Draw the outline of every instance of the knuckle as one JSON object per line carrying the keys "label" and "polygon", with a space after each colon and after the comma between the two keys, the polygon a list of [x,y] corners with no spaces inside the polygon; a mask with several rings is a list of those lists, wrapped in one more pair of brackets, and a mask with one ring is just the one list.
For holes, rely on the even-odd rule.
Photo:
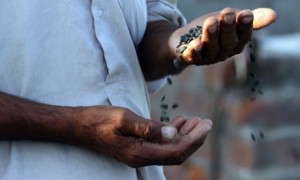
{"label": "knuckle", "polygon": [[150,139],[154,137],[155,133],[155,129],[154,125],[152,121],[150,121],[146,123],[145,124],[146,127],[144,129],[143,134],[144,132],[144,136],[146,139]]}
{"label": "knuckle", "polygon": [[131,111],[129,109],[125,108],[117,108],[116,111],[116,113],[113,113],[113,118],[114,122],[120,126],[124,125],[124,120],[128,119],[129,116],[130,118]]}

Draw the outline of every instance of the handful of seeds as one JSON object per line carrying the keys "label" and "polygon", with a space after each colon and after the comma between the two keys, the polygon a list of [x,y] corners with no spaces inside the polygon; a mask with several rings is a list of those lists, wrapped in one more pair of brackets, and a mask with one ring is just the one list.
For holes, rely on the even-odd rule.
{"label": "handful of seeds", "polygon": [[185,60],[183,59],[182,54],[187,48],[188,44],[193,40],[197,38],[202,39],[202,26],[198,26],[198,24],[195,28],[191,28],[188,33],[181,36],[180,41],[177,47],[176,48],[176,52],[178,59],[175,59],[174,62],[174,66],[177,68],[179,68],[181,64],[186,64]]}

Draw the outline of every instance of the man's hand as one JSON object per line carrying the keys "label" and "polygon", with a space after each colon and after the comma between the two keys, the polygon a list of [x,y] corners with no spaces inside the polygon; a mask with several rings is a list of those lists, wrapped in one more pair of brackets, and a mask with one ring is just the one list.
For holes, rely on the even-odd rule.
{"label": "man's hand", "polygon": [[203,27],[203,35],[201,40],[197,39],[193,40],[182,54],[184,61],[188,64],[204,65],[211,64],[227,59],[227,58],[239,53],[243,50],[245,45],[251,38],[253,30],[257,30],[265,27],[273,23],[276,19],[276,14],[272,9],[262,8],[252,10],[240,10],[227,8],[221,11],[208,14],[198,18],[186,25],[180,28],[167,21],[161,21],[149,22],[143,39],[138,49],[139,61],[146,80],[154,80],[170,74],[175,74],[180,72],[187,66],[183,66],[180,68],[175,68],[173,62],[174,59],[178,58],[176,54],[176,48],[179,44],[181,36],[188,33],[190,29],[195,27],[198,25]]}
{"label": "man's hand", "polygon": [[86,107],[80,108],[74,127],[74,132],[76,137],[74,142],[79,143],[80,146],[84,146],[112,157],[132,167],[139,167],[149,165],[175,165],[180,164],[200,147],[203,143],[212,125],[211,120],[202,120],[196,117],[188,121],[185,117],[179,116],[173,119],[170,124],[168,124],[153,120],[147,120],[138,116],[130,110],[124,108],[104,106],[105,107]]}
{"label": "man's hand", "polygon": [[114,158],[133,167],[139,167],[149,165],[169,165],[180,164],[203,144],[206,136],[211,128],[212,124],[210,120],[202,120],[199,118],[193,118],[190,120],[180,116],[174,119],[171,124],[153,120],[144,119],[126,108],[106,106],[72,107],[54,106],[33,102],[5,94],[0,92],[0,140],[34,140],[46,142],[49,141],[53,142],[73,144],[85,148],[93,149],[98,152]]}
{"label": "man's hand", "polygon": [[241,53],[247,43],[251,40],[252,32],[253,30],[260,29],[269,25],[276,20],[276,15],[274,11],[270,9],[264,8],[257,9],[253,11],[249,10],[237,10],[229,8],[225,8],[224,10],[203,16],[195,20],[183,27],[177,30],[171,35],[169,43],[171,50],[174,54],[175,46],[179,44],[180,36],[188,32],[189,30],[197,25],[203,25],[203,34],[202,39],[196,39],[191,42],[183,53],[182,56],[185,62],[189,64],[206,65],[222,61],[234,55]]}

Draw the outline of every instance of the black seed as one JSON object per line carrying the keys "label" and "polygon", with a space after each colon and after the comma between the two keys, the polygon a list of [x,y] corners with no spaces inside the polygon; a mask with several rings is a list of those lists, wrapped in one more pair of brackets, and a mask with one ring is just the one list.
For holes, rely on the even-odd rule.
{"label": "black seed", "polygon": [[160,120],[161,121],[163,121],[163,117],[161,115]]}
{"label": "black seed", "polygon": [[263,95],[263,92],[260,90],[257,92],[262,95]]}
{"label": "black seed", "polygon": [[176,48],[176,53],[179,54],[184,52],[187,48],[187,46],[185,45],[183,45]]}
{"label": "black seed", "polygon": [[[173,62],[175,68],[178,69],[179,69],[181,65],[179,60],[177,59],[176,58]],[[181,56],[178,57],[181,58]]]}
{"label": "black seed", "polygon": [[168,105],[163,103],[162,105],[161,103],[161,108],[164,109],[168,109]]}
{"label": "black seed", "polygon": [[249,48],[253,48],[253,46],[250,42],[249,47]]}
{"label": "black seed", "polygon": [[260,137],[263,139],[265,138],[263,137],[265,137],[263,132],[259,132]]}
{"label": "black seed", "polygon": [[172,109],[176,109],[179,105],[177,104],[173,104],[172,107]]}
{"label": "black seed", "polygon": [[256,89],[255,88],[251,88],[251,92],[255,92]]}
{"label": "black seed", "polygon": [[170,121],[170,118],[167,116],[161,116],[160,120],[163,121],[168,121],[166,122]]}
{"label": "black seed", "polygon": [[167,81],[170,86],[172,83],[172,81],[170,77],[169,78],[168,76]]}
{"label": "black seed", "polygon": [[256,139],[253,133],[251,133],[251,137],[252,141],[255,141]]}
{"label": "black seed", "polygon": [[252,72],[250,72],[249,75],[253,78],[257,77],[255,76],[257,75]]}
{"label": "black seed", "polygon": [[161,100],[162,103],[165,99],[165,95],[164,95]]}
{"label": "black seed", "polygon": [[250,53],[250,59],[253,64],[255,61],[255,57],[253,53]]}

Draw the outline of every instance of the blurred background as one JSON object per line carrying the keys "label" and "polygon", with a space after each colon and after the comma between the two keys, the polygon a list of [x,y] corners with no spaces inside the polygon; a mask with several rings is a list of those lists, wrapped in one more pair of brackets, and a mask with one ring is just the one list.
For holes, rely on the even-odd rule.
{"label": "blurred background", "polygon": [[[231,7],[245,9],[254,9],[260,7],[268,7],[276,10],[278,19],[274,24],[262,30],[255,32],[253,36],[254,52],[256,59],[255,63],[251,63],[249,56],[250,48],[246,49],[244,53],[238,55],[227,61],[210,66],[190,67],[180,75],[171,77],[173,83],[164,87],[156,93],[151,95],[152,107],[152,117],[160,120],[161,112],[162,96],[166,96],[163,103],[170,104],[167,113],[171,118],[179,114],[183,114],[190,118],[196,116],[213,120],[214,127],[204,145],[191,157],[183,164],[179,166],[165,166],[165,174],[169,180],[300,180],[300,96],[299,92],[300,82],[300,25],[299,21],[300,15],[300,0],[294,0],[285,1],[279,0],[178,0],[178,7],[186,17],[188,22],[195,18],[207,13],[220,10],[226,7]],[[249,76],[249,72],[254,72],[259,80],[261,85],[255,87],[254,93],[252,88],[253,78]],[[179,104],[178,108],[172,109],[172,104]],[[256,101],[250,101],[250,97],[256,97]],[[263,95],[259,94],[258,90],[262,91]]]}

